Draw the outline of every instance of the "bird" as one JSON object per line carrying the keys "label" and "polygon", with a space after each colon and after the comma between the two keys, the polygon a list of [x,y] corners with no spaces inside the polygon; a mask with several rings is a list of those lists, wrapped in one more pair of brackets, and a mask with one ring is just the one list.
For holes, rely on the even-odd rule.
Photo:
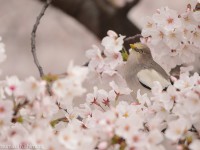
{"label": "bird", "polygon": [[126,63],[124,67],[123,68],[123,73],[122,73],[126,81],[128,86],[132,91],[131,95],[132,97],[137,99],[137,92],[139,88],[141,92],[141,93],[145,93],[150,94],[155,81],[161,82],[160,83],[164,91],[171,83],[170,80],[170,76],[159,64],[154,61],[149,48],[145,45],[139,42],[135,42],[142,36],[133,36],[135,37],[128,38],[124,40],[124,47],[126,51],[128,51],[129,55]]}

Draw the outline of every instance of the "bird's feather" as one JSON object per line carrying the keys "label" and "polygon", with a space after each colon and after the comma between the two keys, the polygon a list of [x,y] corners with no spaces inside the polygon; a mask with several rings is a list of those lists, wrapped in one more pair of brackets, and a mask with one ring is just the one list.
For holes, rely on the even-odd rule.
{"label": "bird's feather", "polygon": [[163,89],[167,88],[171,83],[166,79],[159,73],[156,70],[152,69],[144,69],[140,70],[137,74],[137,77],[140,82],[151,89],[152,89],[153,86],[153,82],[156,81],[160,82],[161,86],[162,84]]}

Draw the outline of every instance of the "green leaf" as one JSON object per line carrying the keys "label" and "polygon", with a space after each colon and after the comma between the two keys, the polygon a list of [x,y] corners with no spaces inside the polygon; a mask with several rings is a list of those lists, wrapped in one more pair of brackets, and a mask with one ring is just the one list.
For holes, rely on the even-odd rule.
{"label": "green leaf", "polygon": [[132,50],[137,49],[143,49],[144,47],[144,45],[142,43],[138,42],[137,43],[131,44],[130,45],[131,49],[134,49]]}
{"label": "green leaf", "polygon": [[54,120],[50,122],[50,125],[54,128],[57,123],[58,125],[59,121],[60,120]]}
{"label": "green leaf", "polygon": [[16,122],[23,123],[23,121],[24,121],[22,117],[21,116],[17,118]]}
{"label": "green leaf", "polygon": [[127,61],[129,56],[129,55],[126,50],[122,50],[121,53],[123,60],[123,61]]}
{"label": "green leaf", "polygon": [[50,83],[57,80],[58,78],[58,76],[56,75],[50,74],[46,74],[48,75],[43,76],[42,79],[48,82],[49,83]]}

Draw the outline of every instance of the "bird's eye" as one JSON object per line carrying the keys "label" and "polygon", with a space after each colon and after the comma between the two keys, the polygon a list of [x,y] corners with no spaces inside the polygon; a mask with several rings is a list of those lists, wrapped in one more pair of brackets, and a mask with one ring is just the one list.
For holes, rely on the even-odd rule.
{"label": "bird's eye", "polygon": [[144,52],[141,48],[139,51],[140,54],[143,54]]}
{"label": "bird's eye", "polygon": [[137,49],[136,47],[135,51],[141,54],[144,54],[144,51],[141,49]]}

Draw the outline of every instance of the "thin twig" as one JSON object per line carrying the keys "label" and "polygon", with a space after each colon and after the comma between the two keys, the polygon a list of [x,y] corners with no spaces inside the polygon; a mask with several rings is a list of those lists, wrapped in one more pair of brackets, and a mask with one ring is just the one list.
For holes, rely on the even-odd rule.
{"label": "thin twig", "polygon": [[133,44],[140,41],[140,38],[143,36],[140,34],[136,34],[136,35],[129,37],[125,38],[124,41],[124,47],[125,49],[128,53],[129,55],[130,44]]}
{"label": "thin twig", "polygon": [[46,0],[46,1],[39,15],[38,16],[34,25],[33,28],[31,35],[31,51],[33,56],[34,62],[37,67],[39,71],[40,77],[43,77],[44,76],[44,72],[42,67],[41,66],[37,57],[36,48],[36,32],[38,27],[40,23],[41,18],[43,17],[46,10],[50,4],[51,4],[52,0]]}
{"label": "thin twig", "polygon": [[134,7],[140,2],[142,1],[140,0],[133,0],[133,1],[126,4],[125,7],[124,7],[121,9],[122,11],[119,11],[122,12],[123,10],[124,13],[125,14],[127,15],[130,10]]}
{"label": "thin twig", "polygon": [[28,104],[30,102],[26,99],[22,104],[18,104],[15,108],[14,111],[12,121],[14,124],[17,120],[17,117],[19,116],[17,116],[19,112],[21,109],[22,108]]}
{"label": "thin twig", "polygon": [[127,42],[131,41],[132,43],[132,41],[137,42],[134,40],[137,40],[141,38],[143,36],[140,34],[136,34],[136,35],[129,37],[125,38],[124,40],[125,42],[129,41]]}
{"label": "thin twig", "polygon": [[[44,76],[44,72],[42,67],[39,62],[36,51],[36,32],[38,27],[40,23],[41,18],[44,16],[46,10],[49,6],[51,4],[52,0],[46,0],[46,1],[42,9],[37,18],[32,30],[31,37],[31,51],[33,56],[34,62],[36,66],[37,67],[41,78]],[[47,90],[50,96],[51,95],[52,95],[51,89],[49,84],[47,84]]]}

